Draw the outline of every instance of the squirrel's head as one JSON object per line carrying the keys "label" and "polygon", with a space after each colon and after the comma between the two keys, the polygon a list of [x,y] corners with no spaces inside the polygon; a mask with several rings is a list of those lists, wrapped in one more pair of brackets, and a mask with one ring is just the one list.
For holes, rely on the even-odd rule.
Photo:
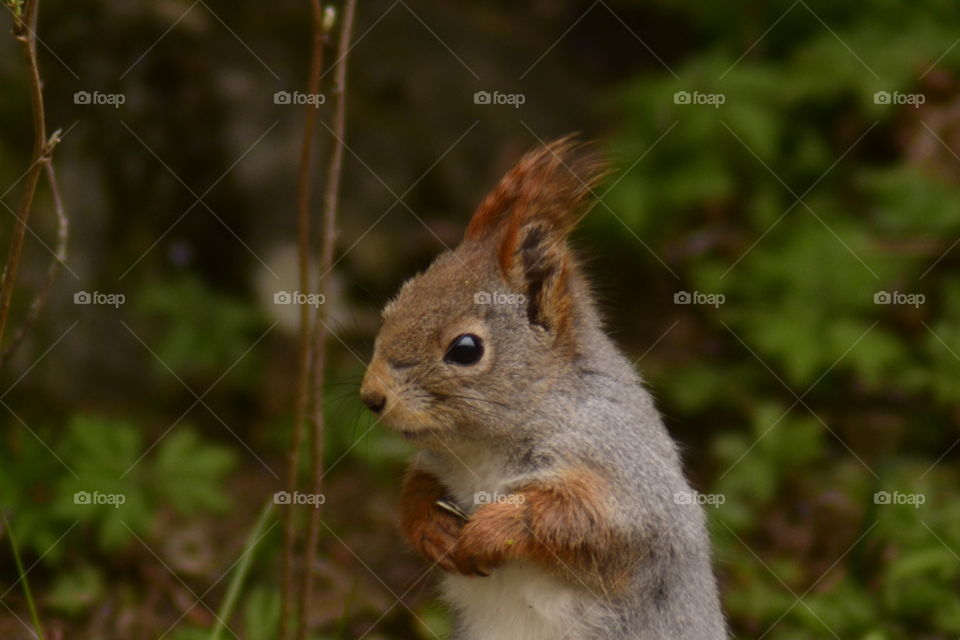
{"label": "squirrel's head", "polygon": [[508,435],[524,415],[535,412],[550,386],[572,367],[580,352],[582,332],[587,323],[596,322],[590,296],[566,237],[583,213],[584,200],[600,177],[601,165],[594,158],[583,156],[569,139],[562,139],[525,155],[478,206],[460,246],[439,256],[425,272],[407,281],[383,312],[383,324],[360,391],[363,402],[393,428],[425,447],[460,439],[478,439]]}

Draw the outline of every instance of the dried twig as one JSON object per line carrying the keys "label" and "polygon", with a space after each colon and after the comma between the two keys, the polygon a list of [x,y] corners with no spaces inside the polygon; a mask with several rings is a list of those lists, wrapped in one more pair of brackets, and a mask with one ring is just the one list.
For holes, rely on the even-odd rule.
{"label": "dried twig", "polygon": [[[298,177],[298,231],[299,285],[301,293],[311,291],[309,272],[310,264],[310,194],[313,135],[316,127],[317,105],[308,103],[306,107]],[[300,305],[298,360],[298,371],[293,432],[288,457],[287,486],[291,495],[299,488],[298,475],[303,434],[307,411],[311,360],[310,355],[311,329],[309,309],[308,305]],[[296,542],[296,522],[293,508],[286,508],[284,512],[284,540],[282,556],[282,610],[280,626],[280,640],[287,640],[289,631],[289,622],[292,618],[294,578],[293,559]],[[315,95],[319,93],[323,51],[331,27],[330,20],[324,18],[319,0],[312,0],[313,36],[308,85],[308,94]]]}
{"label": "dried twig", "polygon": [[[316,307],[313,329],[311,379],[312,472],[311,491],[315,496],[322,493],[324,425],[324,388],[327,340],[328,336],[328,317],[326,301],[330,299],[329,272],[332,268],[335,246],[340,181],[343,163],[343,148],[346,125],[346,82],[351,36],[357,0],[346,0],[338,37],[338,47],[332,92],[335,105],[332,123],[333,138],[325,184],[323,207],[323,231],[320,257],[318,291],[324,303]],[[313,569],[316,557],[320,525],[320,511],[315,507],[310,513],[299,612],[300,625],[298,639],[305,640],[307,635],[306,617],[312,593]]]}
{"label": "dried twig", "polygon": [[[320,276],[316,284],[316,293],[322,302],[311,319],[307,305],[301,305],[298,357],[298,375],[293,433],[288,458],[287,486],[291,494],[297,490],[300,455],[305,425],[309,416],[312,443],[310,459],[312,493],[317,496],[322,490],[324,424],[323,417],[323,393],[327,332],[325,303],[330,293],[326,274],[332,266],[335,247],[340,176],[342,172],[346,108],[345,97],[347,58],[356,4],[355,0],[346,0],[338,38],[338,56],[334,66],[334,86],[332,92],[335,103],[333,121],[334,138],[327,168],[323,205],[322,240],[319,264]],[[298,229],[299,285],[302,293],[312,291],[309,271],[311,259],[310,218],[310,180],[313,136],[316,122],[316,104],[309,101],[304,125],[298,179]],[[308,614],[312,591],[313,568],[316,558],[320,521],[319,510],[315,504],[310,516],[296,610],[296,638],[305,640],[309,632]],[[295,577],[293,567],[297,525],[293,509],[287,508],[284,515],[285,530],[282,563],[282,605],[280,629],[280,640],[287,640],[291,631]],[[321,10],[320,0],[311,0],[314,29],[308,89],[310,95],[319,95],[322,66],[322,54],[335,18],[334,9]]]}
{"label": "dried twig", "polygon": [[7,361],[29,332],[40,316],[61,266],[66,263],[69,232],[69,225],[60,194],[52,161],[46,164],[46,175],[51,194],[58,227],[56,248],[53,252],[53,257],[48,267],[44,283],[32,301],[27,314],[14,336],[0,354],[0,366]]}
{"label": "dried twig", "polygon": [[60,130],[47,139],[44,101],[37,57],[36,34],[39,0],[28,0],[24,3],[18,0],[9,3],[14,17],[14,35],[20,43],[27,66],[34,131],[33,148],[30,168],[25,177],[25,182],[16,214],[17,223],[14,229],[0,285],[0,345],[8,321],[16,276],[21,259],[26,230],[41,172],[45,170],[51,192],[58,221],[58,242],[53,261],[48,269],[45,283],[32,302],[27,316],[12,340],[0,355],[0,364],[6,361],[33,325],[45,303],[60,265],[65,260],[68,226],[51,160],[52,152],[60,140]]}

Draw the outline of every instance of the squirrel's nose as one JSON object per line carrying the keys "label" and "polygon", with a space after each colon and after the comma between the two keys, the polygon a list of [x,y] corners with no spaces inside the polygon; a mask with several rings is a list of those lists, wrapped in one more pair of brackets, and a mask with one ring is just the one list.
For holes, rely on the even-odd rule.
{"label": "squirrel's nose", "polygon": [[375,390],[363,390],[361,393],[361,400],[373,413],[380,413],[383,409],[386,403],[386,398],[384,394]]}

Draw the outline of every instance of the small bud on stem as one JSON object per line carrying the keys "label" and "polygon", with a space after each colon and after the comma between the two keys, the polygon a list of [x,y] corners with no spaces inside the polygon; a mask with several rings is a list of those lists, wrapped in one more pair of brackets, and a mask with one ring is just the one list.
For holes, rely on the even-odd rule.
{"label": "small bud on stem", "polygon": [[337,13],[335,7],[331,5],[327,5],[324,9],[321,21],[321,31],[325,34],[329,34],[336,22]]}

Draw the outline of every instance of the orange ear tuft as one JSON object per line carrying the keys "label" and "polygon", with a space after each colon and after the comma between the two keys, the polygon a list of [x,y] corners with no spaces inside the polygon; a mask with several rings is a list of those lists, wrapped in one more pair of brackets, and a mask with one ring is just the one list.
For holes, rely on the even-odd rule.
{"label": "orange ear tuft", "polygon": [[527,297],[527,315],[531,323],[549,331],[559,343],[569,337],[574,302],[569,290],[569,282],[576,262],[567,246],[567,236],[575,225],[586,198],[604,174],[604,165],[594,156],[577,154],[581,147],[568,136],[524,155],[479,206],[466,231],[465,241],[492,240],[499,269],[507,284]]}
{"label": "orange ear tuft", "polygon": [[[527,153],[510,169],[497,185],[483,200],[473,215],[465,234],[465,240],[479,240],[498,232],[505,233],[504,239],[516,234],[524,224],[538,220],[564,235],[570,231],[576,222],[575,214],[580,210],[585,198],[605,173],[603,164],[592,156],[577,157],[575,153],[583,147],[575,142],[573,136],[567,136]],[[515,246],[515,238],[504,243],[508,247]]]}

